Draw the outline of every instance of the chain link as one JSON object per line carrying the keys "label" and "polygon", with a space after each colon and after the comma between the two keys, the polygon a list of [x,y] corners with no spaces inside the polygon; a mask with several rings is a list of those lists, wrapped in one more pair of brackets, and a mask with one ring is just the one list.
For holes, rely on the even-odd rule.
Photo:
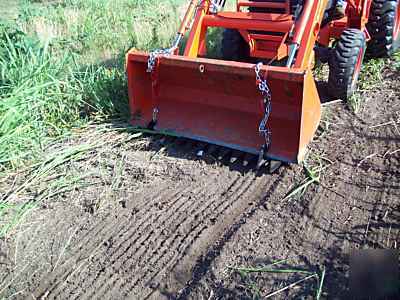
{"label": "chain link", "polygon": [[149,54],[149,58],[147,64],[147,73],[152,73],[154,70],[157,63],[157,61],[160,55],[169,55],[172,53],[171,49],[159,49],[153,51]]}
{"label": "chain link", "polygon": [[268,127],[268,122],[271,112],[272,106],[271,102],[272,96],[271,91],[268,85],[266,80],[262,77],[261,72],[261,67],[264,65],[260,62],[255,66],[256,80],[259,90],[263,98],[264,116],[259,126],[259,133],[264,137],[265,141],[262,151],[267,152],[271,144],[271,140],[272,134],[271,130]]}
{"label": "chain link", "polygon": [[218,0],[211,0],[210,7],[210,11],[213,13],[217,13],[222,10],[224,3],[224,1]]}
{"label": "chain link", "polygon": [[[162,55],[170,55],[173,51],[173,49],[171,48],[169,49],[161,49],[153,51],[149,54],[149,58],[147,62],[147,73],[153,73],[155,70],[159,56]],[[156,122],[157,122],[157,118],[159,111],[160,110],[156,107],[154,107],[153,109],[152,120],[153,127]]]}

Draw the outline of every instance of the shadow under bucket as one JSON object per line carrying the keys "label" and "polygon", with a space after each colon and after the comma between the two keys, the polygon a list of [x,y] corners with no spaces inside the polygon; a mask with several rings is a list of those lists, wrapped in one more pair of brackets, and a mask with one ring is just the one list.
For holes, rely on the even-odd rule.
{"label": "shadow under bucket", "polygon": [[[159,57],[158,64],[154,73],[147,73],[148,54],[131,50],[127,55],[127,71],[132,125],[145,128],[153,124],[156,131],[170,132],[176,135],[227,147],[254,154],[258,154],[264,143],[264,138],[259,132],[259,126],[264,116],[263,99],[257,87],[254,64],[199,58],[190,58],[172,55]],[[271,91],[272,97],[272,111],[267,125],[271,132],[271,145],[267,154],[267,158],[289,162],[300,162],[304,157],[307,145],[311,140],[319,124],[321,113],[320,101],[314,80],[310,71],[279,67],[263,66],[260,71],[264,74]]]}

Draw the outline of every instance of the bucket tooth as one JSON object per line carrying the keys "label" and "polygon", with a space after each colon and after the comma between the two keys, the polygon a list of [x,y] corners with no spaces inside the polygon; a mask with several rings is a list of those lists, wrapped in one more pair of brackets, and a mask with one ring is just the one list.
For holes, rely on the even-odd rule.
{"label": "bucket tooth", "polygon": [[223,149],[220,149],[218,156],[218,160],[221,161],[226,157],[230,156],[231,150],[230,150],[226,148],[221,148]]}
{"label": "bucket tooth", "polygon": [[195,151],[197,157],[203,157],[206,151],[207,145],[207,144],[201,142],[199,143],[198,143],[196,148]]}
{"label": "bucket tooth", "polygon": [[199,157],[203,157],[204,155],[204,150],[202,149],[198,149],[200,150],[196,150],[196,156]]}
{"label": "bucket tooth", "polygon": [[267,160],[266,160],[264,147],[263,146],[260,152],[259,151],[258,159],[256,167],[257,170],[260,170],[262,166],[263,167],[266,164]]}
{"label": "bucket tooth", "polygon": [[268,161],[263,158],[259,159],[258,158],[256,169],[259,170],[264,166],[265,166]]}
{"label": "bucket tooth", "polygon": [[232,153],[230,159],[230,163],[233,164],[236,162],[237,162],[241,155],[238,151],[232,151]]}
{"label": "bucket tooth", "polygon": [[271,160],[269,163],[268,170],[269,173],[271,174],[275,172],[282,166],[282,162],[280,161]]}
{"label": "bucket tooth", "polygon": [[244,156],[243,161],[242,163],[243,167],[247,167],[254,158],[254,155],[248,154],[246,153]]}

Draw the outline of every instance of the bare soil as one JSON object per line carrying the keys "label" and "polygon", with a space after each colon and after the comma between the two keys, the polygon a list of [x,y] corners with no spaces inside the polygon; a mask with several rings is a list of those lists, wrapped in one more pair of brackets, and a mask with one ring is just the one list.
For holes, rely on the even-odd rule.
{"label": "bare soil", "polygon": [[[0,240],[0,295],[36,299],[90,299],[94,298],[119,299],[251,299],[258,293],[265,296],[304,277],[297,274],[256,274],[246,279],[228,267],[262,267],[274,261],[286,259],[282,266],[316,271],[327,268],[323,297],[331,299],[345,299],[348,288],[349,253],[352,249],[371,248],[397,249],[400,238],[400,91],[397,74],[385,70],[384,81],[379,89],[366,93],[362,110],[356,115],[341,102],[324,107],[324,121],[311,147],[309,165],[323,164],[320,183],[311,185],[304,194],[285,199],[286,195],[306,177],[302,167],[297,165],[284,166],[272,175],[256,171],[254,159],[248,166],[243,166],[243,157],[232,163],[228,155],[219,162],[218,157],[223,151],[209,151],[202,157],[195,156],[200,145],[185,140],[148,136],[137,137],[129,132],[120,132],[104,125],[91,127],[77,132],[68,140],[49,148],[49,153],[58,153],[64,148],[84,144],[98,143],[82,155],[50,170],[47,177],[10,196],[9,200],[18,203],[40,198],[39,202],[6,237]],[[280,294],[276,298],[314,298],[317,282],[308,280]],[[0,188],[4,191],[12,190],[29,178],[29,169],[3,179]]]}

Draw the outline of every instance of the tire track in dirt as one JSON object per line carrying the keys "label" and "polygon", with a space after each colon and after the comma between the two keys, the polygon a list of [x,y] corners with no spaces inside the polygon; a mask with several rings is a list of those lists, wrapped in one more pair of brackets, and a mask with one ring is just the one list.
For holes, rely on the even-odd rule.
{"label": "tire track in dirt", "polygon": [[[91,228],[75,248],[71,256],[60,266],[49,274],[46,274],[42,282],[36,290],[34,294],[39,298],[45,295],[49,295],[54,290],[61,284],[65,282],[67,278],[73,274],[79,264],[81,267],[85,261],[91,257],[86,255],[95,251],[105,241],[116,232],[115,224],[105,224],[109,226],[104,227],[103,221],[99,221],[93,226]],[[109,213],[103,218],[107,218],[111,217],[111,213]],[[119,226],[122,226],[126,223],[124,222]]]}
{"label": "tire track in dirt", "polygon": [[[191,294],[197,287],[200,282],[207,274],[213,261],[220,255],[223,250],[225,245],[247,221],[252,218],[257,211],[261,208],[275,191],[281,181],[290,176],[290,172],[284,170],[275,175],[261,177],[241,198],[246,195],[253,205],[245,205],[238,210],[237,211],[236,215],[231,217],[228,224],[213,242],[206,249],[205,247],[203,254],[198,256],[191,269],[190,275],[187,279],[185,283],[180,289],[173,292],[174,299],[191,299]],[[155,291],[145,296],[145,299],[149,299]],[[173,268],[177,268],[176,264]]]}
{"label": "tire track in dirt", "polygon": [[366,224],[365,243],[370,245],[372,247],[385,248],[390,248],[392,245],[391,240],[396,241],[396,238],[391,239],[392,234],[398,236],[399,232],[398,220],[396,220],[395,212],[396,212],[395,202],[396,196],[399,197],[398,189],[400,188],[399,179],[396,169],[399,167],[398,158],[393,157],[385,158],[385,164],[384,162],[385,170],[381,171],[382,175],[380,180],[381,184],[374,189],[379,190],[376,196],[376,201],[372,205],[370,212],[370,216],[368,224]]}
{"label": "tire track in dirt", "polygon": [[[173,194],[172,204],[164,200],[165,193],[154,199],[146,207],[145,214],[134,220],[140,222],[131,227],[123,234],[116,232],[116,236],[124,236],[123,240],[119,242],[113,252],[97,255],[102,257],[103,261],[95,256],[93,261],[103,265],[100,271],[94,266],[95,273],[89,272],[87,267],[73,274],[66,285],[56,287],[51,292],[51,296],[55,298],[63,298],[67,295],[71,298],[82,298],[86,299],[101,297],[124,297],[134,294],[144,295],[142,288],[149,290],[148,283],[175,267],[195,243],[201,245],[203,253],[213,241],[199,241],[200,237],[211,227],[223,224],[223,228],[227,227],[233,219],[228,214],[228,218],[222,218],[222,222],[218,219],[222,216],[227,215],[227,211],[235,209],[237,200],[245,201],[249,193],[257,187],[254,183],[256,176],[252,172],[243,176],[238,173],[224,189],[214,183],[220,180],[225,181],[230,177],[219,173],[215,176],[202,181],[203,185],[188,186],[192,191],[193,198],[189,200],[184,189]],[[157,207],[160,201],[167,209]],[[142,268],[147,265],[150,269]],[[106,262],[103,257],[107,255]],[[163,232],[167,227],[167,233]],[[133,222],[131,217],[129,223]],[[173,212],[167,215],[166,212]]]}
{"label": "tire track in dirt", "polygon": [[[158,197],[153,198],[152,202],[148,205],[146,210],[145,215],[141,216],[138,220],[142,219],[142,221],[139,225],[128,229],[130,232],[134,234],[133,238],[134,243],[139,245],[143,243],[146,245],[146,240],[141,233],[146,232],[141,229],[145,226],[146,222],[149,223],[148,216],[149,216],[149,212],[154,213],[154,207],[152,207],[153,204],[158,202],[159,199],[163,199],[163,202],[166,202],[165,199],[166,194],[164,193]],[[180,193],[178,192],[173,195],[175,199],[175,204],[181,202],[181,207],[177,210],[176,207],[171,208],[169,205],[168,210],[169,211],[177,212],[176,211],[180,212],[181,208],[184,207],[185,211],[190,206],[189,202],[183,196],[183,200],[180,201],[180,198],[175,196]],[[120,257],[115,258],[113,262],[119,262],[122,266],[124,263],[124,261],[129,261],[131,257],[128,256],[121,264],[122,257],[121,255],[127,256],[125,252],[129,252],[128,249],[131,251],[133,250],[128,248],[132,247],[129,245],[125,245],[126,248],[120,248],[124,246],[123,244],[118,247],[120,253]],[[57,285],[52,289],[46,291],[51,291],[52,296],[56,297],[62,295],[68,294],[68,287],[62,287],[60,286],[57,292]],[[166,217],[163,219],[166,221],[170,219],[174,220],[173,215],[169,216],[164,214],[164,211],[160,210],[159,213]],[[123,242],[130,242],[132,245],[132,235],[127,236]],[[81,272],[76,272],[78,273],[73,274],[72,279],[78,278]],[[209,183],[215,181],[219,175],[219,174],[214,178],[208,179]],[[233,187],[237,183],[240,178],[240,175],[234,180]],[[122,236],[121,232],[116,232],[117,235]],[[136,253],[141,247],[135,249],[134,253]],[[165,224],[162,223],[159,227],[164,227]],[[80,294],[77,295],[76,292],[74,296],[80,297]],[[115,254],[106,254],[111,257]],[[95,281],[100,276],[98,275],[93,281]],[[153,214],[153,219],[158,217]],[[147,236],[152,236],[153,232],[150,234]],[[104,287],[107,287],[107,285],[100,285]],[[188,186],[188,189],[193,187]],[[129,221],[132,222],[132,217]],[[200,207],[202,204],[200,201]],[[151,223],[152,218],[149,222]],[[88,279],[92,276],[88,276],[90,277],[86,279]],[[218,186],[215,187],[218,189]],[[57,277],[58,275],[53,276]],[[202,188],[199,190],[203,189],[205,188]],[[148,228],[150,227],[145,227]],[[72,281],[74,280],[69,280]]]}
{"label": "tire track in dirt", "polygon": [[[73,249],[74,254],[63,268],[54,271],[50,277],[55,279],[49,284],[43,283],[38,296],[44,295],[54,298],[64,299],[121,298],[150,296],[163,290],[169,290],[175,295],[198,275],[198,262],[210,255],[210,246],[213,250],[216,243],[220,243],[221,236],[226,237],[228,232],[233,232],[232,223],[236,229],[248,213],[255,210],[275,186],[277,178],[286,172],[279,172],[279,176],[258,174],[253,170],[242,174],[226,166],[212,171],[211,176],[205,172],[195,180],[182,183],[178,181],[172,182],[168,180],[159,182],[161,186],[152,186],[142,190],[133,204],[134,208],[124,209],[120,207],[103,217],[101,221],[90,227],[88,232],[82,231],[83,242],[79,245],[79,254]],[[80,258],[87,254],[91,254],[81,265]],[[92,233],[97,234],[90,241]]]}
{"label": "tire track in dirt", "polygon": [[[72,270],[83,260],[87,259],[87,253],[91,253],[97,249],[106,242],[109,238],[115,236],[118,232],[122,237],[129,229],[129,224],[138,217],[134,214],[127,219],[123,220],[119,219],[115,222],[115,212],[109,211],[106,215],[102,216],[100,220],[94,224],[93,223],[87,231],[83,230],[85,234],[79,236],[80,240],[78,246],[77,244],[66,262],[56,270],[47,275],[45,280],[36,290],[35,294],[42,295],[45,293],[49,294],[53,292],[58,288],[60,283],[64,282],[66,278],[72,274]],[[143,200],[143,205],[139,207],[139,211],[147,208],[152,203],[147,199],[151,199],[151,195]],[[123,217],[125,215],[123,210],[118,210]],[[155,195],[155,200],[162,196],[160,195]],[[58,296],[57,293],[54,297]],[[175,193],[172,197],[175,197]]]}
{"label": "tire track in dirt", "polygon": [[[158,269],[158,273],[154,274],[151,272],[146,273],[136,277],[129,287],[123,289],[129,291],[138,284],[141,283],[147,285],[161,272],[168,269],[169,264],[175,264],[175,262],[184,257],[187,249],[191,247],[196,240],[203,234],[206,229],[210,227],[208,224],[210,219],[216,219],[220,216],[239,199],[240,199],[249,188],[253,182],[253,178],[249,178],[242,182],[238,189],[233,192],[232,196],[223,201],[212,198],[212,202],[220,202],[216,207],[204,207],[200,213],[204,217],[200,218],[196,218],[200,221],[194,222],[197,219],[192,220],[188,219],[185,223],[191,224],[187,234],[177,243],[180,236],[179,232],[170,240],[167,246],[171,246],[157,256],[154,255],[159,251],[153,251],[150,256],[152,257],[149,263],[152,267],[156,262],[160,263]],[[193,215],[194,211],[190,211],[190,215]],[[177,231],[182,223],[176,227]],[[125,297],[129,296],[129,292],[128,294],[124,294]],[[175,251],[168,251],[167,249],[172,249]]]}
{"label": "tire track in dirt", "polygon": [[[391,247],[386,241],[390,238],[387,227],[382,217],[396,199],[395,183],[399,181],[397,172],[399,165],[395,163],[396,159],[385,158],[382,151],[392,148],[397,149],[400,145],[397,141],[397,147],[390,141],[395,133],[387,130],[371,135],[366,134],[354,125],[353,118],[344,112],[348,127],[347,131],[352,133],[345,138],[354,142],[354,147],[348,147],[348,143],[340,144],[338,148],[329,150],[327,154],[330,160],[334,161],[335,165],[329,167],[326,175],[320,184],[309,191],[303,204],[305,212],[299,223],[299,227],[304,229],[304,238],[301,245],[296,252],[300,256],[305,252],[309,253],[308,258],[315,261],[321,260],[321,254],[323,258],[323,264],[331,271],[326,274],[327,289],[335,292],[336,297],[342,299],[347,298],[346,289],[348,282],[344,275],[349,268],[348,261],[351,250],[365,247],[382,248]],[[331,136],[331,140],[340,140],[340,131]],[[397,229],[393,228],[391,233],[395,236]],[[350,129],[355,127],[353,133]],[[329,186],[324,182],[330,182]],[[367,149],[363,146],[368,144]]]}
{"label": "tire track in dirt", "polygon": [[[213,241],[205,247],[201,247],[202,241],[195,241],[198,243],[190,249],[187,247],[182,251],[182,255],[170,263],[174,263],[170,269],[177,273],[185,272],[185,270],[190,270],[190,272],[186,271],[187,275],[184,281],[176,282],[176,280],[172,280],[172,285],[175,286],[174,290],[167,292],[167,295],[179,295],[178,291],[183,289],[183,291],[190,290],[196,285],[200,276],[204,275],[204,271],[208,268],[205,265],[210,257],[213,259],[218,255],[221,245],[226,242],[233,233],[237,231],[240,226],[245,223],[247,218],[255,213],[265,202],[268,196],[274,189],[277,183],[276,178],[284,179],[286,172],[284,172],[280,175],[272,176],[261,179],[257,182],[253,181],[241,193],[237,195],[236,200],[242,200],[237,203],[239,207],[235,207],[235,211],[232,215],[224,213],[230,217],[225,218],[225,225],[214,237]],[[197,237],[201,236],[208,239],[212,235],[212,230],[208,230],[200,229]],[[189,263],[184,261],[190,256],[187,252],[199,247],[203,249],[198,250],[194,260],[189,257]],[[145,298],[150,297],[155,291],[151,291]],[[248,207],[248,198],[253,203]],[[219,212],[217,216],[223,215]],[[266,183],[266,178],[269,181]],[[156,295],[155,299],[159,298]]]}
{"label": "tire track in dirt", "polygon": [[[158,265],[154,264],[158,262],[168,253],[175,250],[164,246],[167,242],[170,245],[174,245],[180,234],[178,233],[174,236],[168,233],[164,239],[160,239],[162,231],[156,236],[153,236],[154,231],[147,234],[145,240],[151,239],[156,241],[158,243],[150,254],[148,249],[152,246],[151,241],[142,246],[141,243],[131,242],[131,245],[140,244],[132,251],[130,251],[124,259],[120,258],[117,260],[122,266],[129,261],[138,261],[137,267],[141,268],[141,263],[144,262],[144,258],[148,256],[152,258],[150,262],[145,262],[145,264],[151,266],[152,269],[158,269]],[[191,201],[185,201],[186,205],[185,208],[191,208],[191,211],[174,211],[173,215],[166,218],[166,220],[173,219],[170,223],[159,223],[158,227],[163,228],[173,226],[172,233],[174,233],[187,223],[190,218],[197,210],[202,209],[199,215],[208,209],[211,209],[210,204],[216,203],[215,199],[219,196],[217,187],[211,190],[206,191],[204,188],[200,187],[198,189],[193,191],[193,194],[199,193],[197,197],[193,197],[192,200],[197,200],[205,195],[209,194],[213,195],[205,200],[201,201],[196,201],[194,208]],[[106,286],[112,286],[117,290],[129,292],[131,288],[126,289],[126,284],[135,279],[131,277],[128,281],[122,282],[115,276],[113,281]],[[228,190],[237,188],[241,186],[244,180],[241,176],[237,176],[229,186]],[[144,277],[148,274],[140,272],[140,277]],[[103,295],[102,296],[100,291],[94,290],[103,297],[107,296],[107,294]],[[136,286],[137,281],[134,281],[133,287]],[[177,214],[178,218],[171,218]],[[213,177],[210,181],[214,181]],[[184,219],[187,219],[185,223]],[[143,232],[147,232],[144,229]]]}
{"label": "tire track in dirt", "polygon": [[[150,208],[154,205],[154,201],[150,201],[151,197],[147,197],[148,201],[147,199],[144,204],[139,211],[146,210],[144,215],[141,219],[141,223],[134,225],[133,227],[129,226],[131,224],[137,219],[137,214],[131,216],[129,219],[128,226],[119,226],[122,230],[113,232],[117,234],[111,234],[107,235],[108,239],[117,236],[123,236],[129,233],[129,235],[118,245],[117,252],[121,252],[120,256],[122,256],[129,247],[131,243],[130,240],[133,234],[139,233],[138,229],[147,222],[149,222],[148,218],[152,211]],[[163,194],[165,196],[164,201],[174,199],[173,206],[177,203],[180,198],[176,198],[179,194],[189,189],[187,187],[186,189],[175,191],[171,196],[168,192]],[[123,210],[119,210],[109,218],[104,221],[108,226],[114,226],[118,224],[120,220],[115,218],[119,213],[123,214],[125,212]],[[59,289],[55,289],[51,291],[54,293],[54,297],[57,297],[67,292],[67,290]],[[153,200],[157,201],[163,197],[162,195],[157,195]],[[80,275],[80,272],[77,272],[74,276],[76,277]],[[105,224],[100,224],[97,226],[101,226]],[[122,247],[128,243],[128,246]],[[75,296],[79,297],[79,293]],[[103,245],[103,242],[98,245]],[[166,192],[169,189],[165,189]],[[96,276],[93,281],[94,283]],[[114,261],[118,261],[117,259]],[[68,289],[68,287],[65,288]]]}
{"label": "tire track in dirt", "polygon": [[[134,259],[134,253],[141,253],[149,248],[143,249],[146,245],[150,247],[148,240],[154,233],[154,229],[151,229],[153,222],[157,220],[159,216],[164,216],[160,221],[162,226],[163,225],[167,226],[171,224],[164,224],[169,221],[174,222],[173,215],[166,215],[161,212],[157,215],[153,215],[151,219],[147,220],[145,215],[142,222],[135,228],[131,230],[131,235],[127,237],[123,243],[118,245],[118,249],[110,255],[112,256],[117,255],[106,267],[115,270],[119,270],[119,268],[123,267],[126,262]],[[109,277],[105,282],[98,283],[96,282],[100,275],[100,273],[92,280],[92,284],[101,285],[100,290],[91,290],[89,295],[86,297],[89,299],[93,297],[97,294],[101,294],[113,287],[114,287],[119,275],[112,272]],[[171,208],[174,214],[182,211],[185,207],[189,205],[189,201],[179,201],[187,197],[183,196],[176,198]],[[142,234],[142,232],[150,232],[147,234]],[[137,245],[133,251],[130,249]],[[178,203],[179,207],[173,207]],[[106,281],[108,280],[113,280],[110,282]],[[141,227],[145,226],[145,228]],[[86,295],[84,295],[85,299]]]}

